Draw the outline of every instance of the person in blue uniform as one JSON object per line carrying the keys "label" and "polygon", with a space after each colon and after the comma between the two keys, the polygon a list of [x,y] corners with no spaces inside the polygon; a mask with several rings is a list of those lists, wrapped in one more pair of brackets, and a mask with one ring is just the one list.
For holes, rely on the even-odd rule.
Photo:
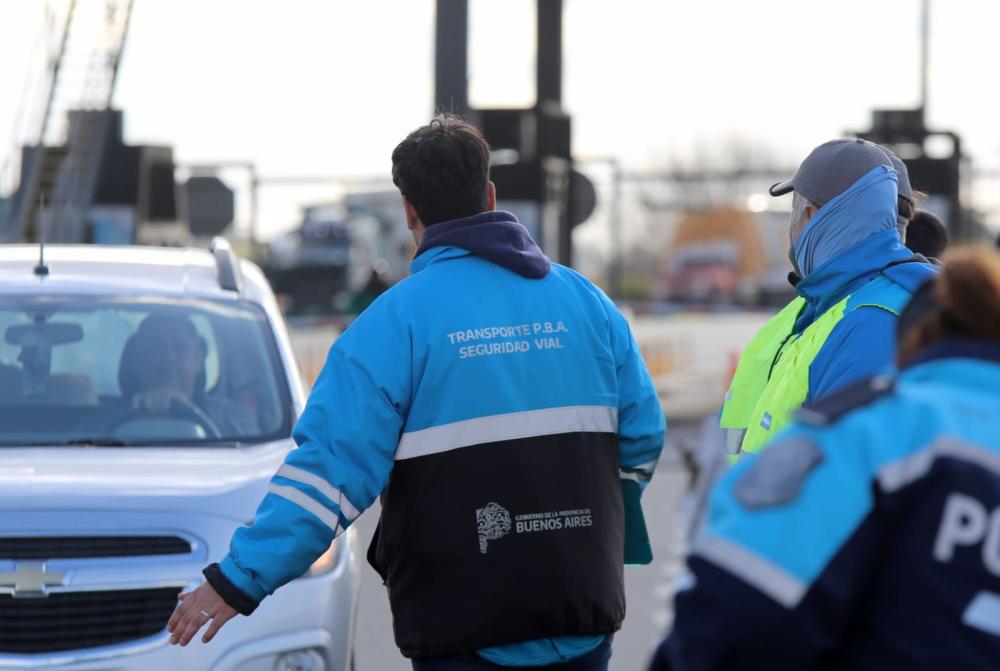
{"label": "person in blue uniform", "polygon": [[207,582],[183,598],[168,627],[175,643],[184,645],[211,619],[206,641],[237,612],[248,616],[269,593],[302,574],[378,496],[383,510],[368,558],[388,588],[396,644],[418,670],[491,669],[508,666],[594,671],[607,669],[611,636],[621,625],[625,612],[623,576],[626,542],[626,507],[637,505],[638,492],[651,477],[664,442],[665,424],[657,393],[625,318],[602,292],[578,273],[550,261],[512,214],[495,210],[496,191],[489,179],[489,148],[479,130],[460,118],[443,114],[407,136],[392,153],[393,174],[417,249],[409,277],[377,297],[335,342],[293,433],[297,445],[277,472],[251,524],[236,531],[228,553],[204,570]]}
{"label": "person in blue uniform", "polygon": [[1000,669],[1000,259],[992,249],[983,247],[950,251],[941,274],[922,286],[899,319],[898,375],[862,381],[803,408],[794,424],[774,442],[727,473],[713,492],[709,523],[690,554],[685,586],[675,597],[676,616],[672,631],[657,651],[650,667],[655,671],[707,671],[717,669],[962,669],[966,671]]}

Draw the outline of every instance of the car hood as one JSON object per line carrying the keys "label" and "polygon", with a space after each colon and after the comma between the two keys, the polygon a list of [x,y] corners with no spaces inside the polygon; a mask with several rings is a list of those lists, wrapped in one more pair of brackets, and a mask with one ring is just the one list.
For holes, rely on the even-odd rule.
{"label": "car hood", "polygon": [[267,484],[294,443],[289,439],[255,446],[227,447],[140,448],[64,447],[0,448],[0,511],[109,510],[190,512],[200,515],[206,514],[244,521],[249,519],[266,492]]}

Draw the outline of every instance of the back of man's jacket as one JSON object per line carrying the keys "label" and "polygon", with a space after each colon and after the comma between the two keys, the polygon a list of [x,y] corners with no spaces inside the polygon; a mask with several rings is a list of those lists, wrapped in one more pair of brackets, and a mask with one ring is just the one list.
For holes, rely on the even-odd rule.
{"label": "back of man's jacket", "polygon": [[298,445],[276,476],[254,524],[238,532],[220,573],[254,602],[301,573],[357,515],[383,493],[383,516],[371,556],[389,586],[397,643],[410,656],[444,655],[551,637],[572,643],[615,631],[624,617],[621,477],[647,482],[662,447],[665,427],[658,398],[624,318],[601,292],[574,271],[549,263],[511,215],[490,213],[431,227],[412,266],[414,274],[376,300],[336,342],[294,433]]}

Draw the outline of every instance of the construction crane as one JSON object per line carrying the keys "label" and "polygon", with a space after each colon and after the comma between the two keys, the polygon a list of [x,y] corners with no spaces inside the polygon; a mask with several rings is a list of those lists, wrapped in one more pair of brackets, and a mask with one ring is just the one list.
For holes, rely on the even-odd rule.
{"label": "construction crane", "polygon": [[[112,121],[110,108],[132,12],[133,0],[50,0],[46,3],[44,33],[42,43],[43,75],[35,90],[25,94],[30,99],[21,101],[19,126],[23,134],[19,186],[9,227],[0,233],[0,241],[34,241],[43,238],[55,242],[81,242],[84,235],[84,220],[96,188],[102,155]],[[43,212],[36,206],[42,198],[47,203]]]}

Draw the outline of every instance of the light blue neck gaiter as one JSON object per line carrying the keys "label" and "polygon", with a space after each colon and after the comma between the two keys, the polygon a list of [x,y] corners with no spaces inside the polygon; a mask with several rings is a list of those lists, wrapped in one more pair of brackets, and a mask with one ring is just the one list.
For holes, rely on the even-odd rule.
{"label": "light blue neck gaiter", "polygon": [[897,176],[895,171],[887,166],[878,166],[855,182],[851,187],[822,206],[807,224],[794,247],[795,265],[803,278],[811,274],[814,270],[854,245],[884,230],[895,227],[897,212]]}

